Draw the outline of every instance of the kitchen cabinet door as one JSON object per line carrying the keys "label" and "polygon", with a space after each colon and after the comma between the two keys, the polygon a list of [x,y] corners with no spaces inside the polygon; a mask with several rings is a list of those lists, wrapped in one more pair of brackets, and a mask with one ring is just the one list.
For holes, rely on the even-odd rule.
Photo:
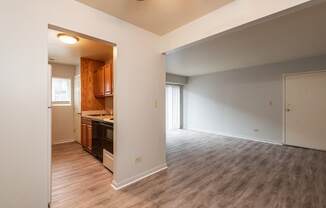
{"label": "kitchen cabinet door", "polygon": [[87,143],[87,124],[82,123],[81,126],[81,145],[84,147],[86,147]]}
{"label": "kitchen cabinet door", "polygon": [[112,64],[106,64],[104,67],[104,88],[105,96],[111,96],[113,93],[113,75]]}
{"label": "kitchen cabinet door", "polygon": [[93,84],[95,97],[104,97],[105,95],[104,87],[105,81],[105,75],[104,71],[105,71],[103,67],[102,67],[95,71],[94,76],[94,82]]}

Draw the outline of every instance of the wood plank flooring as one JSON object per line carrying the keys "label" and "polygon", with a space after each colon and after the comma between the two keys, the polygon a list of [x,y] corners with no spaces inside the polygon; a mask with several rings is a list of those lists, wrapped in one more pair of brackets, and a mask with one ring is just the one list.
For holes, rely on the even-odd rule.
{"label": "wood plank flooring", "polygon": [[189,131],[179,130],[170,132],[167,136],[167,157],[168,169],[143,180],[120,191],[114,191],[110,185],[112,178],[112,174],[91,156],[82,150],[78,144],[74,143],[58,145],[53,148],[53,182],[52,207],[57,208],[136,208],[140,207],[151,208],[203,208],[207,207],[218,208],[326,208],[326,152],[292,147],[275,145],[224,137]]}

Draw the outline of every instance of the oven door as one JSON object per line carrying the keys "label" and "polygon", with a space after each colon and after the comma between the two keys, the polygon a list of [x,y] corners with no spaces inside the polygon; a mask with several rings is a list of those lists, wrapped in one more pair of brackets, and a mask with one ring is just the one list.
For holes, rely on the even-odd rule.
{"label": "oven door", "polygon": [[113,155],[114,154],[113,145],[113,124],[102,124],[103,126],[103,131],[104,135],[103,142],[103,149],[104,149]]}

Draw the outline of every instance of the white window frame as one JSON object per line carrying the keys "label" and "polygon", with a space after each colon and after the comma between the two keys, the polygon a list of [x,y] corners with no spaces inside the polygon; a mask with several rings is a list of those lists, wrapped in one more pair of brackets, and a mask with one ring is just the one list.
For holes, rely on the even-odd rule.
{"label": "white window frame", "polygon": [[[52,96],[51,95],[52,106],[71,106],[72,104],[72,82],[70,78],[56,77],[52,77],[51,82],[52,82],[51,86],[52,90],[51,92]],[[55,79],[60,80],[64,80],[68,81],[68,96],[69,100],[65,101],[54,101],[53,92],[54,94],[53,84],[53,80]]]}

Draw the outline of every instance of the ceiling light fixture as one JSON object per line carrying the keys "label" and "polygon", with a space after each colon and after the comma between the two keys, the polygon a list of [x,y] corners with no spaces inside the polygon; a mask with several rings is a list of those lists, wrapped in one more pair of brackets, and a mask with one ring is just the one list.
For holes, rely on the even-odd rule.
{"label": "ceiling light fixture", "polygon": [[68,35],[63,33],[59,33],[57,36],[63,43],[73,45],[71,44],[76,44],[79,40],[80,39],[74,36]]}

